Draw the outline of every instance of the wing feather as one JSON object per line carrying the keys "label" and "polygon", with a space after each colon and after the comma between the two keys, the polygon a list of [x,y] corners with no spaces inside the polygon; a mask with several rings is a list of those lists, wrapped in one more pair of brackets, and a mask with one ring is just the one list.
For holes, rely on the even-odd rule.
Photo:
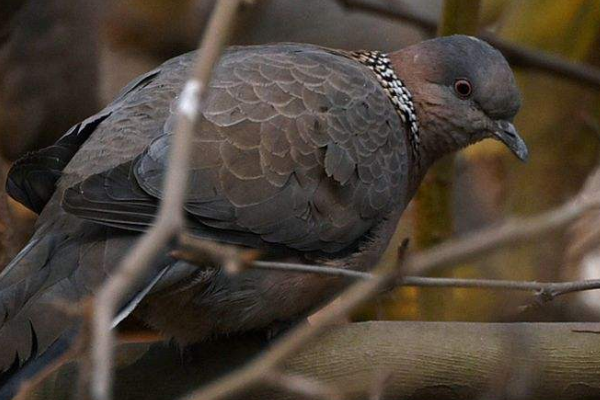
{"label": "wing feather", "polygon": [[[244,237],[246,245],[284,245],[297,250],[331,252],[339,251],[355,242],[406,197],[401,194],[408,189],[408,171],[406,131],[392,105],[370,70],[345,56],[318,47],[291,44],[234,49],[226,53],[215,70],[192,145],[194,155],[190,172],[190,187],[186,204],[194,230],[209,238],[218,231],[221,238],[230,234]],[[65,194],[65,206],[72,214],[110,224],[117,224],[121,221],[124,228],[144,223],[157,199],[163,197],[162,186],[171,140],[174,115],[170,116],[162,134],[135,160],[118,168],[120,173],[103,172],[101,180],[91,177]],[[120,191],[127,186],[136,187],[125,194]]]}

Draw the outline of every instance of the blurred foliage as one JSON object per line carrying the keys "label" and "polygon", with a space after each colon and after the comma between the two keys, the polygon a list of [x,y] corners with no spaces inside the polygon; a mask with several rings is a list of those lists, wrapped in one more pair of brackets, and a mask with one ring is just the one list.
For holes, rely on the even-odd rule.
{"label": "blurred foliage", "polygon": [[[193,0],[110,0],[108,10],[108,14],[104,30],[107,37],[112,46],[134,49],[141,51],[151,51],[160,58],[168,58],[188,50],[190,44],[188,39],[195,32],[190,32],[190,25],[188,20]],[[199,26],[207,21],[197,21]]]}
{"label": "blurred foliage", "polygon": [[479,17],[481,5],[481,0],[445,0],[444,2],[440,24],[438,30],[438,36],[447,36],[455,34],[464,34],[473,35],[477,33],[479,25]]}

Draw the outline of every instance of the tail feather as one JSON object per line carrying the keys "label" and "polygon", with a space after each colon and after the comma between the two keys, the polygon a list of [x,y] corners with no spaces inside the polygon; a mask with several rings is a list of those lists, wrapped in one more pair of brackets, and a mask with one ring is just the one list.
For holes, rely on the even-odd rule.
{"label": "tail feather", "polygon": [[[69,275],[73,272],[73,268],[69,268],[75,258],[72,244],[61,235],[49,235],[40,238],[38,235],[7,267],[0,279],[0,374],[6,375],[9,370],[14,369],[15,359],[19,367],[27,360],[35,357],[49,347],[65,329],[72,327],[76,321],[55,305],[56,301],[77,301],[79,296],[68,286]],[[56,263],[51,256],[58,247],[62,250],[64,266],[61,271],[51,267]]]}
{"label": "tail feather", "polygon": [[[13,376],[28,376],[22,369],[37,370],[42,361],[36,361],[38,367],[28,367],[32,361],[39,358],[48,362],[53,359],[51,351],[66,333],[76,331],[80,324],[80,316],[65,312],[64,305],[77,305],[86,297],[94,294],[131,247],[138,235],[133,233],[84,221],[67,214],[60,214],[51,226],[44,226],[39,229],[29,245],[25,247],[0,276],[0,382],[8,380],[14,385]],[[138,287],[132,289],[128,301],[121,305],[120,319],[126,317],[144,297],[169,267],[173,260],[166,256],[155,264],[146,281]],[[63,341],[62,347],[69,344]]]}
{"label": "tail feather", "polygon": [[16,358],[13,366],[5,373],[0,378],[0,400],[9,400],[14,398],[18,393],[23,384],[34,377],[57,360],[67,352],[72,345],[76,337],[77,330],[71,330],[64,333],[60,338],[50,345],[48,349],[39,357],[33,358],[20,367],[18,358]]}

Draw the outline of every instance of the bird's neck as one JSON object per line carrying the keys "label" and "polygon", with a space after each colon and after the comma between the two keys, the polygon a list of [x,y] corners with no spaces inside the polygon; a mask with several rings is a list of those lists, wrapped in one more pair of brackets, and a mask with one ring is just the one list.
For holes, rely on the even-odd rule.
{"label": "bird's neck", "polygon": [[[435,133],[439,127],[435,126],[435,120],[428,120],[428,116],[418,110],[435,108],[435,104],[422,104],[418,98],[426,98],[419,93],[420,87],[412,82],[410,77],[414,75],[407,70],[403,70],[396,54],[389,55],[378,51],[362,51],[351,52],[350,56],[373,71],[379,83],[386,93],[392,103],[404,125],[410,150],[413,169],[410,174],[412,179],[409,192],[413,193],[431,164],[437,159],[447,153],[449,148],[460,147],[457,143],[452,143],[452,136],[448,137],[443,135],[436,137]],[[412,84],[411,90],[401,77],[403,71],[406,76],[406,80]],[[417,94],[416,98],[412,93],[413,89]]]}
{"label": "bird's neck", "polygon": [[445,93],[440,92],[439,86],[429,81],[428,76],[435,67],[434,60],[429,60],[423,57],[418,48],[413,46],[389,54],[389,59],[392,67],[408,92],[411,94],[410,101],[415,112],[415,119],[418,125],[418,144],[411,164],[414,168],[413,175],[418,182],[433,163],[447,154],[457,151],[469,144],[465,140],[465,135],[460,133],[460,127],[455,126],[455,119],[454,110],[447,107],[448,99],[444,97]]}
{"label": "bird's neck", "polygon": [[405,127],[410,150],[413,155],[417,152],[420,140],[419,124],[416,113],[415,106],[411,93],[396,73],[388,54],[377,51],[369,51],[361,50],[352,52],[351,51],[350,56],[371,70],[393,105],[397,113]]}

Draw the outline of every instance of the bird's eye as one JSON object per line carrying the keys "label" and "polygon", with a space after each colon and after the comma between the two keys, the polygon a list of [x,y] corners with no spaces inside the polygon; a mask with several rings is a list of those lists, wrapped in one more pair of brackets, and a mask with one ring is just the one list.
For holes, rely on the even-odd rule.
{"label": "bird's eye", "polygon": [[464,99],[469,97],[472,93],[472,86],[471,84],[468,80],[464,79],[457,79],[454,85],[454,89],[457,94],[459,97]]}

